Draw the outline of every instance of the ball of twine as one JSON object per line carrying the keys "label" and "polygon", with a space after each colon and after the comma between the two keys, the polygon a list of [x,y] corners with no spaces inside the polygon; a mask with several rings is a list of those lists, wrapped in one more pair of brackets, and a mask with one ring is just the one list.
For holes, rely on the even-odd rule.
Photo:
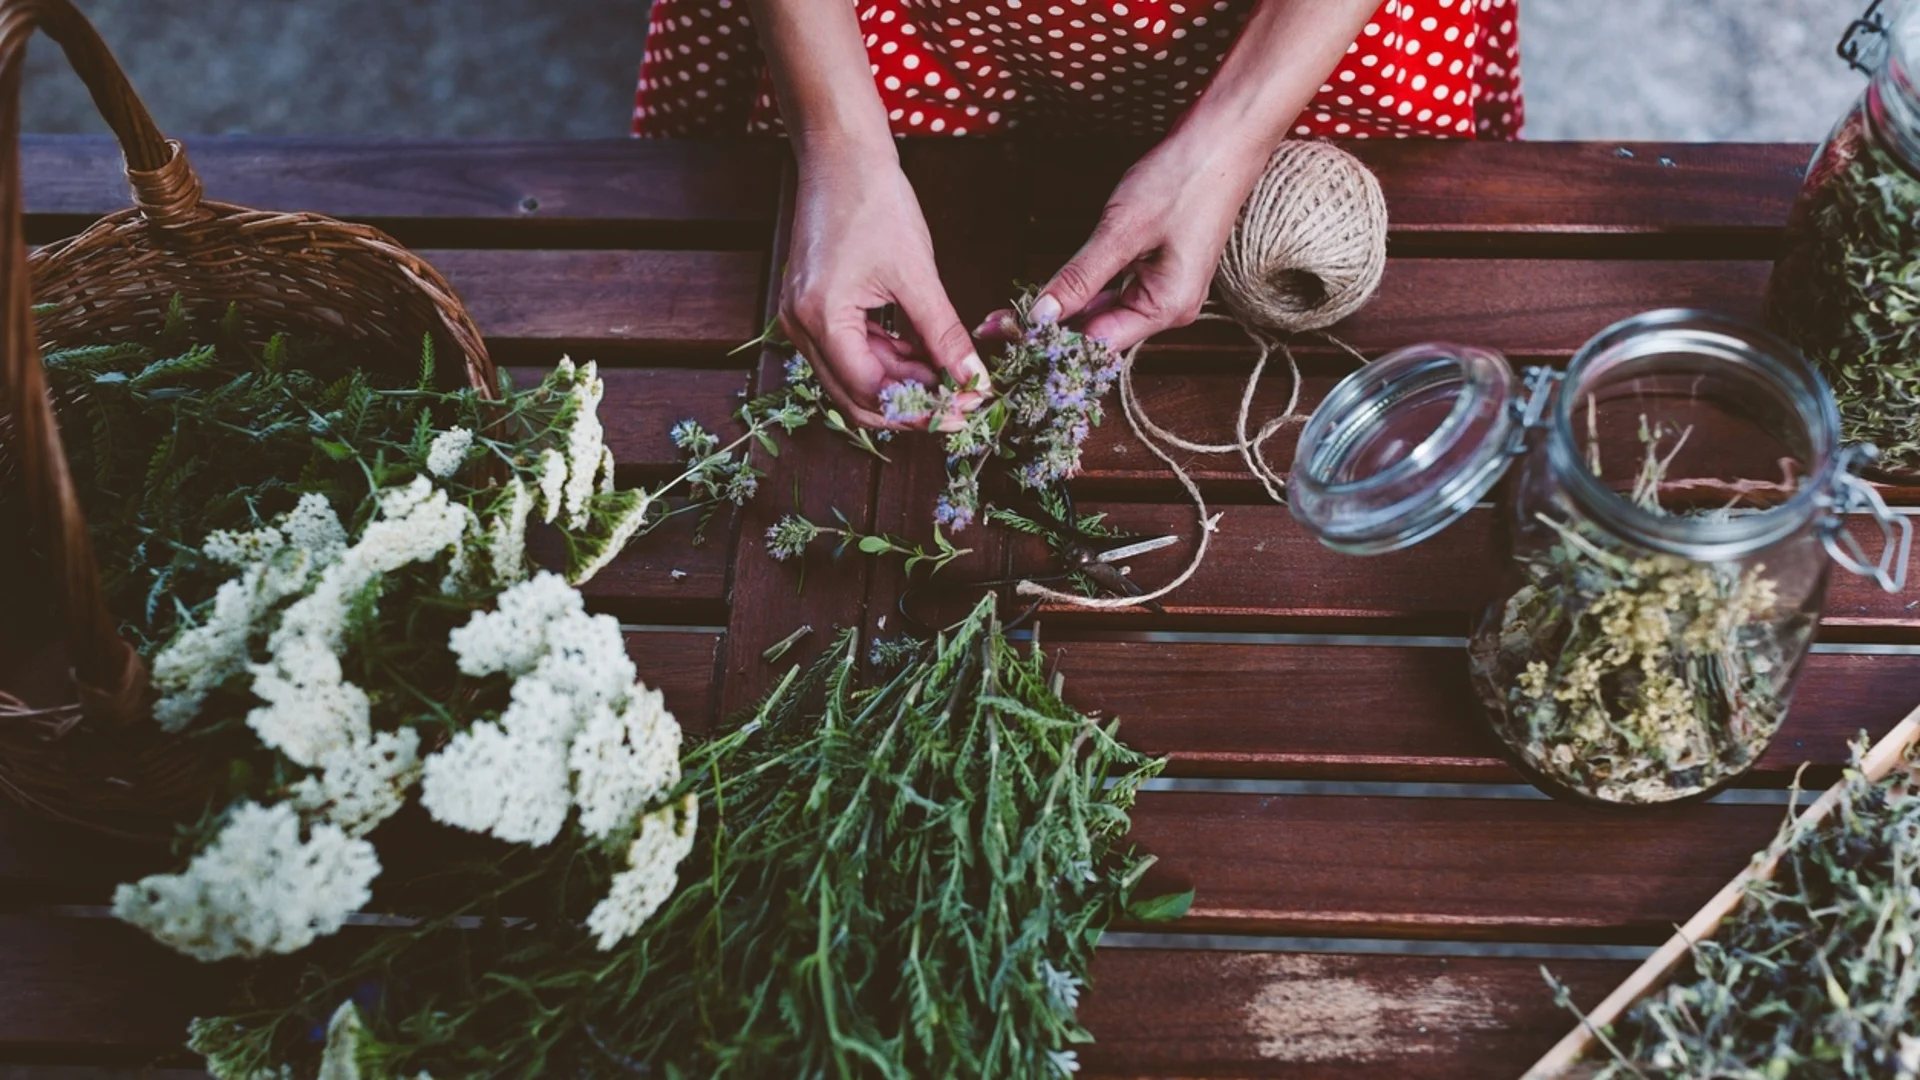
{"label": "ball of twine", "polygon": [[1244,324],[1290,333],[1327,327],[1359,309],[1376,289],[1384,271],[1388,212],[1379,183],[1365,165],[1348,153],[1325,142],[1288,140],[1277,149],[1243,207],[1216,270],[1216,287],[1227,305]]}

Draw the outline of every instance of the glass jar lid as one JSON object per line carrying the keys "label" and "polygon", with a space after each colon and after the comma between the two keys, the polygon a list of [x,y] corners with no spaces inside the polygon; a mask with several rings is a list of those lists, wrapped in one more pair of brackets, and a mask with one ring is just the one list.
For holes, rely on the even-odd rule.
{"label": "glass jar lid", "polygon": [[1349,554],[1373,554],[1401,549],[1428,538],[1464,515],[1494,486],[1509,465],[1526,423],[1514,407],[1517,381],[1504,356],[1489,349],[1445,343],[1411,345],[1383,356],[1345,377],[1314,412],[1301,435],[1289,483],[1289,503],[1294,517],[1329,547]]}

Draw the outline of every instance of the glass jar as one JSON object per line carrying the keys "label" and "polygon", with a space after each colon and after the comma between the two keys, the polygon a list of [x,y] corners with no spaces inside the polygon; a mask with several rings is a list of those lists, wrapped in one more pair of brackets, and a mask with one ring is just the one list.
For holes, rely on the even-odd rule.
{"label": "glass jar", "polygon": [[1872,76],[1867,86],[1814,155],[1789,220],[1785,240],[1769,284],[1766,308],[1768,325],[1799,347],[1830,383],[1841,419],[1843,442],[1872,442],[1882,451],[1872,473],[1898,479],[1920,478],[1920,84],[1920,19],[1909,4],[1881,6],[1877,1],[1849,32],[1840,53]]}
{"label": "glass jar", "polygon": [[[1549,794],[1614,805],[1655,805],[1708,795],[1754,765],[1778,730],[1819,618],[1834,562],[1895,592],[1903,586],[1911,530],[1853,470],[1872,450],[1840,448],[1834,403],[1820,377],[1790,344],[1755,326],[1712,313],[1673,309],[1622,320],[1583,346],[1565,372],[1531,367],[1520,380],[1498,352],[1450,344],[1416,345],[1382,357],[1344,378],[1303,429],[1289,487],[1292,514],[1329,547],[1358,555],[1397,550],[1431,536],[1468,512],[1517,462],[1500,502],[1502,544],[1493,594],[1472,627],[1467,657],[1480,712],[1519,770]],[[1869,511],[1882,529],[1883,551],[1871,560],[1841,521],[1848,511]]]}

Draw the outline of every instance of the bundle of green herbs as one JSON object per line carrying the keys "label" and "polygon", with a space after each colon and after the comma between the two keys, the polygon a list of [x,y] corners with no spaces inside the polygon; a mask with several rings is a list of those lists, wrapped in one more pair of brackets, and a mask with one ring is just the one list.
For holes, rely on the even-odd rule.
{"label": "bundle of green herbs", "polygon": [[1844,442],[1873,442],[1881,451],[1880,468],[1908,473],[1920,469],[1920,176],[1880,144],[1862,110],[1857,110],[1832,136],[1811,172],[1790,219],[1786,244],[1769,285],[1768,317],[1773,326],[1801,349],[1829,380],[1842,416]]}
{"label": "bundle of green herbs", "polygon": [[[194,1040],[219,1078],[257,1077],[287,1066],[295,1076],[695,1077],[720,1076],[1044,1077],[1071,1074],[1086,1034],[1075,1015],[1093,945],[1149,865],[1121,846],[1134,793],[1161,766],[1122,747],[1113,730],[1064,704],[1037,648],[1022,652],[1002,632],[988,599],[878,687],[857,687],[857,639],[850,633],[806,674],[794,671],[744,726],[688,751],[682,778],[662,800],[701,808],[678,891],[633,935],[601,953],[575,929],[576,914],[604,888],[603,873],[557,850],[528,866],[477,866],[447,894],[464,898],[420,922],[385,930],[326,968],[257,975],[233,1015],[196,1022]],[[1177,916],[1187,895],[1134,906],[1136,917]]]}
{"label": "bundle of green herbs", "polygon": [[[1802,832],[1786,850],[1773,878],[1752,884],[1741,906],[1712,938],[1693,947],[1691,972],[1640,1002],[1600,1040],[1608,1055],[1595,1080],[1710,1077],[1749,1080],[1914,1080],[1920,1073],[1920,810],[1909,773],[1898,771],[1889,781],[1870,783],[1854,769],[1843,782],[1843,800],[1822,826]],[[1549,976],[1561,1005],[1572,1008],[1566,991]]]}
{"label": "bundle of green herbs", "polygon": [[[1812,613],[1782,609],[1776,585],[1762,564],[1699,562],[1635,547],[1566,506],[1560,514],[1539,513],[1525,529],[1546,538],[1535,544],[1516,543],[1521,583],[1472,636],[1469,651],[1475,689],[1496,730],[1529,771],[1579,796],[1616,804],[1653,804],[1705,792],[1750,767],[1771,740],[1785,714],[1783,688],[1815,627]],[[1662,514],[1658,494],[1665,471],[1687,435],[1663,454],[1660,444],[1667,432],[1642,420],[1641,437],[1646,452],[1632,497],[1643,509]]]}

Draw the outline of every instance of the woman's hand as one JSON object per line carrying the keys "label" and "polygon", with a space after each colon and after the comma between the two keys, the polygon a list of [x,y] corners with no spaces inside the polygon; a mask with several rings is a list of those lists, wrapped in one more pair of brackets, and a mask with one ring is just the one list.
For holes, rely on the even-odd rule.
{"label": "woman's hand", "polygon": [[[959,385],[986,388],[988,374],[939,281],[929,233],[915,195],[890,145],[866,152],[817,143],[802,155],[790,254],[781,296],[780,326],[812,364],[826,391],[854,423],[883,428],[926,427],[886,416],[878,398],[884,385],[909,381],[938,386],[942,372]],[[868,319],[868,312],[894,302],[906,323],[896,338]],[[981,393],[960,395],[962,409],[977,405]],[[958,425],[957,417],[935,418],[943,426]]]}
{"label": "woman's hand", "polygon": [[[1043,290],[1031,310],[1036,320],[1075,319],[1084,332],[1125,350],[1157,333],[1192,322],[1209,292],[1213,272],[1245,199],[1293,121],[1374,12],[1378,0],[1259,0],[1220,70],[1160,144],[1133,166],[1112,194],[1094,234]],[[1011,312],[995,312],[978,330],[983,336],[1006,337],[1018,330]],[[1106,288],[1121,273],[1129,275],[1121,286]]]}
{"label": "woman's hand", "polygon": [[[1268,149],[1254,143],[1208,136],[1192,125],[1180,128],[1140,159],[1115,188],[1090,239],[1054,276],[1033,304],[1032,317],[1041,322],[1069,318],[1085,333],[1123,350],[1163,331],[1193,322],[1207,296],[1216,264],[1245,199],[1264,167]],[[984,335],[1005,337],[1012,328],[1009,312],[997,312],[979,330]]]}

